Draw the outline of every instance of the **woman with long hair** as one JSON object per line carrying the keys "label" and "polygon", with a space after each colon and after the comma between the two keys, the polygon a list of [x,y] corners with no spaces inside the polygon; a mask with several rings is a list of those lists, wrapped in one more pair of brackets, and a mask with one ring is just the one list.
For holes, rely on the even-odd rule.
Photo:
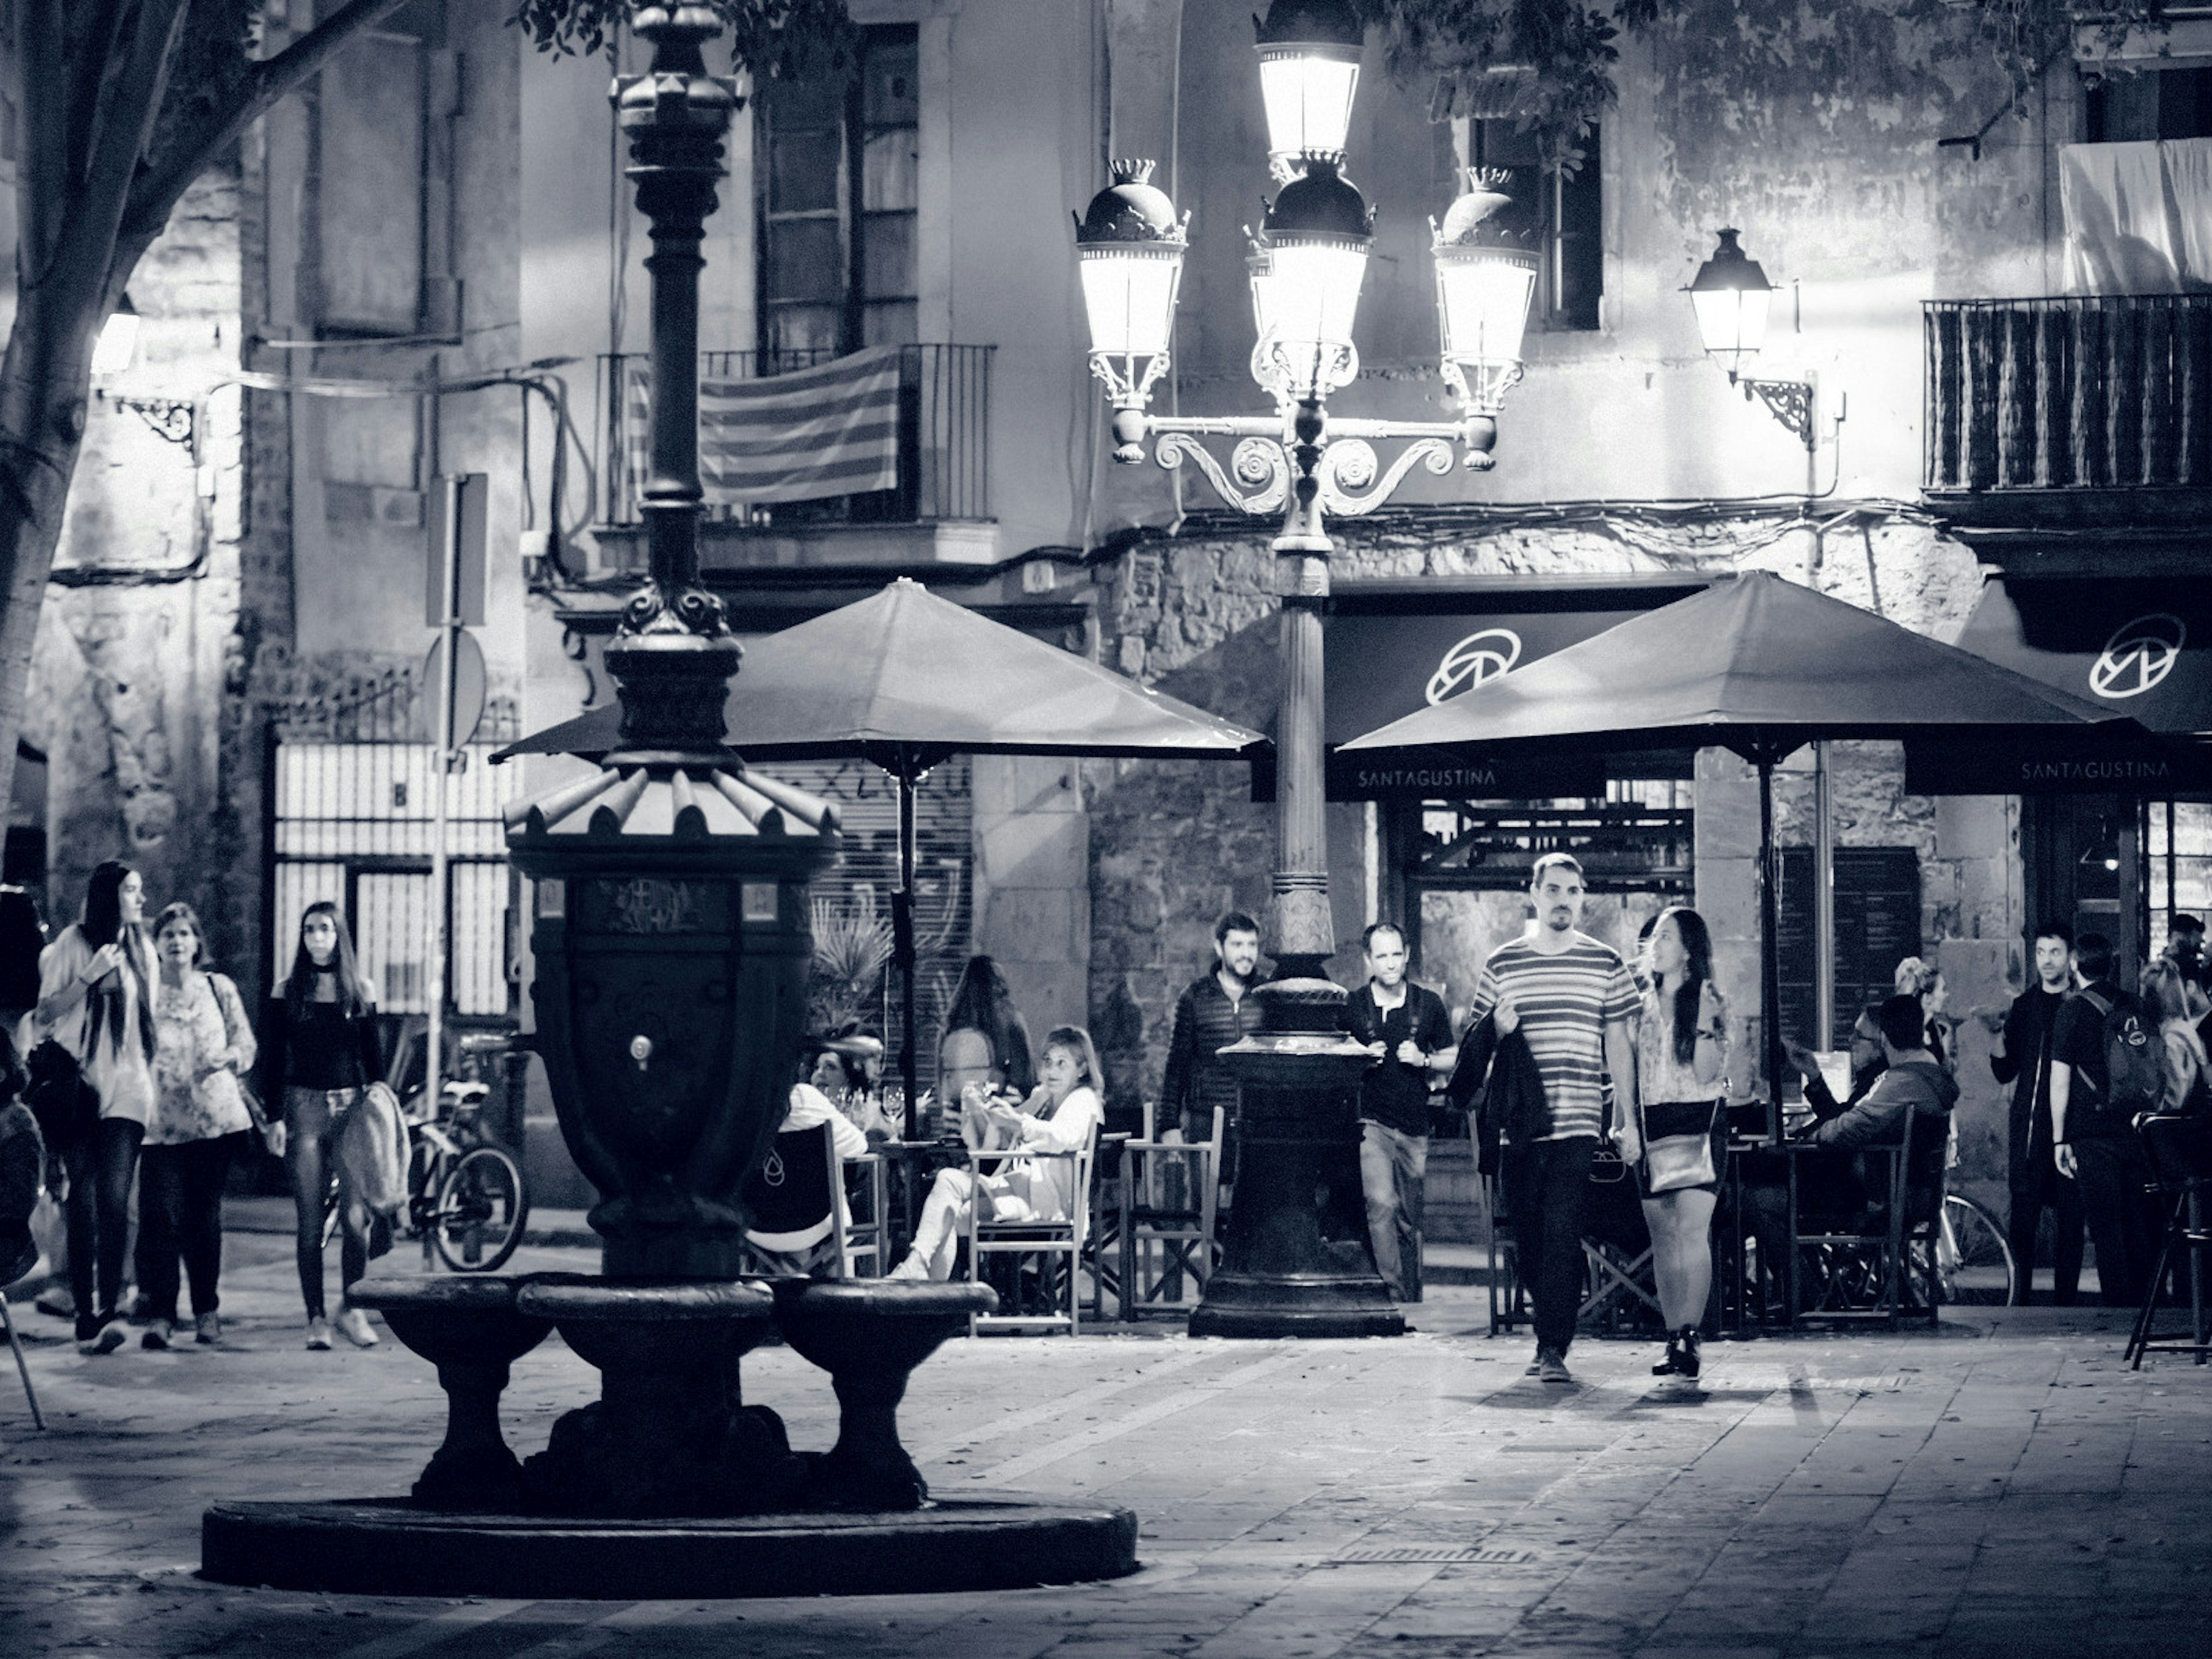
{"label": "woman with long hair", "polygon": [[1711,1231],[1725,1150],[1723,1101],[1728,1044],[1725,1002],[1714,981],[1710,931],[1696,910],[1676,905],[1661,913],[1650,939],[1650,982],[1644,993],[1636,1043],[1639,1124],[1623,1126],[1620,1154],[1637,1167],[1643,1208],[1651,1240],[1655,1277],[1668,1336],[1666,1355],[1653,1372],[1695,1378],[1700,1369],[1699,1330],[1711,1291]]}
{"label": "woman with long hair", "polygon": [[283,1121],[271,1126],[271,1149],[284,1158],[295,1206],[297,1267],[307,1318],[307,1347],[330,1350],[332,1324],[325,1314],[323,1240],[325,1196],[332,1173],[338,1175],[342,1297],[335,1329],[358,1347],[372,1347],[379,1340],[363,1310],[348,1305],[342,1295],[367,1272],[369,1214],[349,1188],[337,1151],[341,1128],[372,1084],[380,1080],[383,1062],[374,1006],[359,975],[350,935],[335,904],[320,901],[305,908],[292,968],[264,1011],[260,1030],[260,1073],[264,1102],[282,1103]]}
{"label": "woman with long hair", "polygon": [[2157,1019],[2162,1046],[2166,1090],[2156,1109],[2169,1114],[2203,1110],[2212,1089],[2212,1060],[2196,1024],[2190,981],[2180,965],[2162,956],[2146,965],[2140,980],[2140,999]]}
{"label": "woman with long hair", "polygon": [[[993,1218],[1000,1221],[1063,1220],[1075,1210],[1074,1168],[1064,1157],[1035,1160],[1017,1156],[1006,1160],[994,1172],[978,1176],[963,1169],[940,1169],[926,1199],[911,1249],[890,1278],[948,1279],[973,1201],[989,1201]],[[1082,1027],[1054,1028],[1045,1039],[1041,1082],[1022,1105],[989,1107],[990,1150],[1066,1154],[1091,1146],[1103,1118],[1103,1074],[1092,1040]]]}
{"label": "woman with long hair", "polygon": [[137,872],[112,860],[96,866],[88,884],[81,920],[69,927],[41,953],[36,1023],[75,1062],[82,1085],[96,1103],[87,1121],[62,1139],[59,1150],[69,1187],[65,1205],[70,1272],[80,1351],[88,1354],[111,1354],[127,1337],[118,1305],[130,1223],[129,1203],[142,1140],[154,1107],[153,1060],[155,1048],[154,967],[143,928],[143,883]]}
{"label": "woman with long hair", "polygon": [[161,910],[152,930],[161,978],[156,1010],[155,1105],[142,1153],[137,1279],[149,1321],[141,1341],[147,1349],[167,1348],[179,1321],[179,1256],[189,1283],[198,1342],[214,1346],[221,1335],[217,1286],[222,1245],[222,1193],[231,1163],[258,1121],[238,1081],[254,1065],[258,1046],[242,1000],[233,981],[204,965],[204,931],[191,904],[177,901]]}

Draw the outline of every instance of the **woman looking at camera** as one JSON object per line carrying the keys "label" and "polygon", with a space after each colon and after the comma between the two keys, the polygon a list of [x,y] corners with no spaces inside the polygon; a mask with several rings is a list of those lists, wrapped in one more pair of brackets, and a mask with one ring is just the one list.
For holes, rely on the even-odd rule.
{"label": "woman looking at camera", "polygon": [[1699,1332],[1712,1283],[1710,1236],[1725,1152],[1723,1101],[1727,1048],[1725,1003],[1713,981],[1710,933],[1697,911],[1676,905],[1661,913],[1650,941],[1650,981],[1644,993],[1636,1044],[1640,1123],[1623,1126],[1620,1156],[1637,1168],[1643,1209],[1652,1243],[1654,1273],[1668,1337],[1666,1356],[1653,1373],[1696,1378],[1700,1369]]}
{"label": "woman looking at camera", "polygon": [[342,1297],[335,1329],[358,1347],[370,1347],[379,1340],[363,1310],[348,1306],[342,1295],[366,1273],[369,1217],[350,1189],[337,1153],[341,1128],[383,1068],[373,1004],[359,976],[350,937],[335,905],[323,901],[308,906],[302,916],[293,966],[261,1021],[260,1065],[264,1101],[283,1103],[283,1122],[272,1125],[271,1150],[284,1157],[295,1206],[297,1268],[307,1316],[307,1347],[330,1350],[333,1327],[325,1312],[323,1248],[325,1206],[331,1175],[338,1175]]}

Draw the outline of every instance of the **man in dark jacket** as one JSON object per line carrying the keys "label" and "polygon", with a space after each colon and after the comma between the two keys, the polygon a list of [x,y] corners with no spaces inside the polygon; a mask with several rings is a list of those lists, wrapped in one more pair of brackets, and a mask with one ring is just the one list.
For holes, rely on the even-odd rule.
{"label": "man in dark jacket", "polygon": [[2068,924],[2055,921],[2039,929],[2033,942],[2036,981],[2013,1001],[1990,1062],[1996,1082],[2013,1085],[2009,1119],[2009,1242],[2019,1276],[2019,1300],[2030,1300],[2039,1218],[2045,1207],[2053,1213],[2052,1300],[2055,1306],[2075,1303],[2083,1255],[2083,1212],[2077,1182],[2059,1172],[2053,1160],[2050,1081],[2058,1009],[2073,989],[2073,934]]}
{"label": "man in dark jacket", "polygon": [[1238,1097],[1238,1084],[1231,1069],[1218,1059],[1218,1051],[1258,1029],[1260,1010],[1247,994],[1256,981],[1261,943],[1258,925],[1249,915],[1233,910],[1222,917],[1214,929],[1215,964],[1184,989],[1177,1003],[1158,1104],[1158,1133],[1179,1127],[1187,1143],[1209,1139],[1213,1109],[1222,1108],[1228,1125],[1220,1177],[1224,1185],[1234,1180],[1233,1146]]}

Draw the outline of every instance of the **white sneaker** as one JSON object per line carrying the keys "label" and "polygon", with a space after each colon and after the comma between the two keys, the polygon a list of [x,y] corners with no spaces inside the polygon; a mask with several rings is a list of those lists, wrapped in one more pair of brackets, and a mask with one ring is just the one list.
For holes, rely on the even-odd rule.
{"label": "white sneaker", "polygon": [[926,1265],[916,1254],[909,1253],[884,1276],[889,1279],[910,1281],[927,1280],[929,1277]]}
{"label": "white sneaker", "polygon": [[342,1310],[335,1321],[336,1330],[355,1346],[365,1349],[377,1346],[380,1340],[371,1326],[366,1312],[357,1308],[348,1308]]}

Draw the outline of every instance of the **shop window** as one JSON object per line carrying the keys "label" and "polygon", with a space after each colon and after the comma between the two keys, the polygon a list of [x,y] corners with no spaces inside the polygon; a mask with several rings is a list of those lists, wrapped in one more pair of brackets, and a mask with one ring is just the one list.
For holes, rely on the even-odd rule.
{"label": "shop window", "polygon": [[2087,87],[2086,100],[2087,137],[2090,143],[2117,143],[2212,137],[2212,68],[2174,68],[2109,76]]}
{"label": "shop window", "polygon": [[758,100],[760,130],[760,346],[770,358],[837,355],[870,345],[912,343],[916,337],[915,229],[918,204],[918,58],[916,31],[908,26],[871,28],[866,32],[859,74],[849,86],[824,82],[766,82]]}
{"label": "shop window", "polygon": [[1572,173],[1540,163],[1534,134],[1518,131],[1513,118],[1477,118],[1468,122],[1468,164],[1507,170],[1510,179],[1506,188],[1514,199],[1507,218],[1540,252],[1542,260],[1537,295],[1531,309],[1530,327],[1555,330],[1599,329],[1603,270],[1600,130],[1595,127],[1583,138],[1583,160]]}
{"label": "shop window", "polygon": [[2212,915],[2212,803],[2196,801],[2152,801],[2146,805],[2143,838],[2148,855],[2144,861],[2148,921],[2148,954],[2154,955],[2163,950],[2171,933],[2172,917],[2179,914],[2193,915],[2202,921]]}

